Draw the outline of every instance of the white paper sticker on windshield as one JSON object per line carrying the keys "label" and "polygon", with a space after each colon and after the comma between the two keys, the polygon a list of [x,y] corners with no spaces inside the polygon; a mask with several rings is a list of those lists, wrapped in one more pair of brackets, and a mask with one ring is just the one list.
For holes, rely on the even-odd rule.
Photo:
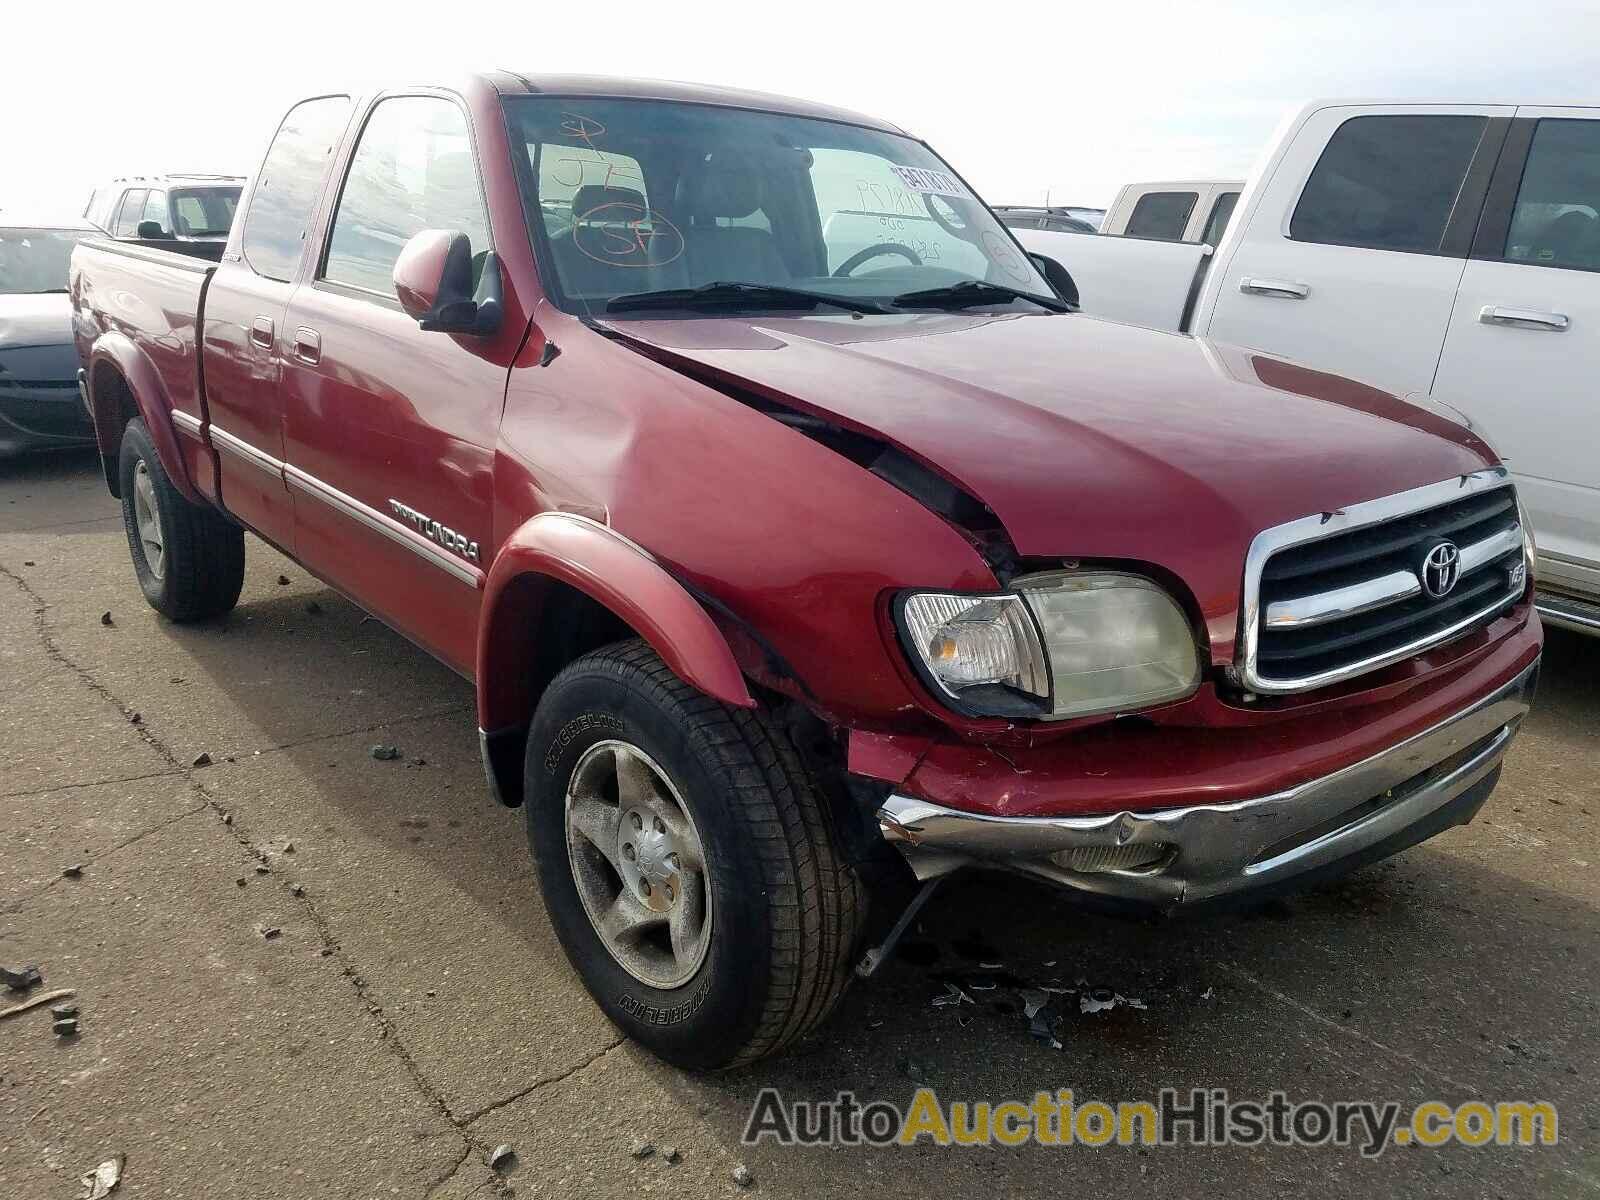
{"label": "white paper sticker on windshield", "polygon": [[965,193],[954,177],[942,171],[890,164],[890,169],[901,183],[909,190],[920,193],[963,198]]}

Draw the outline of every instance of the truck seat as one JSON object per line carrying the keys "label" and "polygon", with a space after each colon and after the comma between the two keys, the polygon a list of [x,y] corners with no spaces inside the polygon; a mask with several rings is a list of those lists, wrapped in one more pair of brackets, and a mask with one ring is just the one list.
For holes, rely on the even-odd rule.
{"label": "truck seat", "polygon": [[684,231],[691,287],[714,281],[784,282],[792,276],[769,230],[755,225],[721,225],[718,220],[742,220],[759,211],[766,216],[763,208],[765,181],[760,171],[748,161],[719,153],[708,154],[697,169],[685,173],[678,183],[675,208],[687,225]]}
{"label": "truck seat", "polygon": [[646,203],[645,194],[633,188],[586,184],[573,193],[570,228],[549,241],[564,290],[576,297],[601,297],[685,286],[684,236]]}

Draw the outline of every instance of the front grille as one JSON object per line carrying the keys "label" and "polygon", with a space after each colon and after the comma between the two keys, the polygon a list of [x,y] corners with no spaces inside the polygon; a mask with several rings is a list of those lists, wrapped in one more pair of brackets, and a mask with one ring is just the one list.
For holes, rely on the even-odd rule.
{"label": "front grille", "polygon": [[[1247,576],[1247,612],[1255,623],[1245,639],[1245,686],[1272,692],[1301,691],[1372,670],[1485,624],[1517,599],[1524,589],[1522,538],[1515,495],[1502,470],[1497,470],[1284,526],[1262,535],[1252,553],[1253,580]],[[1441,597],[1430,594],[1427,584],[1441,581],[1426,569],[1425,556],[1444,542],[1456,549],[1457,578]]]}

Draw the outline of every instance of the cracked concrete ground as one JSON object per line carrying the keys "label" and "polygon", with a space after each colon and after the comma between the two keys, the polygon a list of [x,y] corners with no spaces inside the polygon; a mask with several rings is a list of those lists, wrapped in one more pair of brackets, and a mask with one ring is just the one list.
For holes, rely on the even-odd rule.
{"label": "cracked concrete ground", "polygon": [[[76,1197],[78,1174],[113,1152],[126,1153],[125,1197],[381,1197],[733,1195],[732,1167],[748,1163],[760,1194],[1004,1195],[1244,1193],[1591,1196],[1600,1194],[1600,1108],[1594,1102],[1600,839],[1600,643],[1552,634],[1540,703],[1480,821],[1336,886],[1251,915],[1145,926],[1092,917],[1031,884],[984,878],[953,885],[926,910],[910,954],[849,995],[835,1020],[793,1056],[730,1076],[696,1078],[663,1066],[624,1042],[586,999],[543,921],[515,814],[492,807],[479,774],[469,686],[255,540],[239,609],[217,624],[179,628],[161,623],[137,594],[119,521],[92,459],[68,457],[0,465],[0,961],[40,963],[48,986],[77,988],[83,1035],[58,1042],[43,1009],[0,1022],[0,1198]],[[814,1100],[844,1089],[905,1104],[919,1082],[950,1099],[1005,1099],[1068,1086],[1081,1098],[1144,1099],[1162,1087],[1226,1087],[1237,1097],[1444,1099],[1546,1098],[1560,1105],[1562,1144],[1541,1149],[1394,1149],[1372,1162],[1347,1149],[1216,1148],[744,1149],[738,1138],[761,1086]],[[1148,1006],[1062,1020],[1060,1051],[1032,1039],[1006,985],[956,1009],[931,1007],[943,970],[969,975],[990,956],[1027,981],[1090,979]],[[681,1162],[628,1154],[639,1138],[681,1150]],[[510,1170],[490,1172],[488,1154],[500,1142],[517,1148]],[[376,742],[399,746],[400,761],[373,761]]]}

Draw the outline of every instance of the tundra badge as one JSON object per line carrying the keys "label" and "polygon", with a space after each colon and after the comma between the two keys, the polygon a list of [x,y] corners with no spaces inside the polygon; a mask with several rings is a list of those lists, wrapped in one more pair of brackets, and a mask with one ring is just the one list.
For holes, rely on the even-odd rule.
{"label": "tundra badge", "polygon": [[480,552],[479,543],[468,538],[396,499],[390,498],[389,503],[392,511],[400,520],[412,526],[426,537],[474,562],[480,562]]}

